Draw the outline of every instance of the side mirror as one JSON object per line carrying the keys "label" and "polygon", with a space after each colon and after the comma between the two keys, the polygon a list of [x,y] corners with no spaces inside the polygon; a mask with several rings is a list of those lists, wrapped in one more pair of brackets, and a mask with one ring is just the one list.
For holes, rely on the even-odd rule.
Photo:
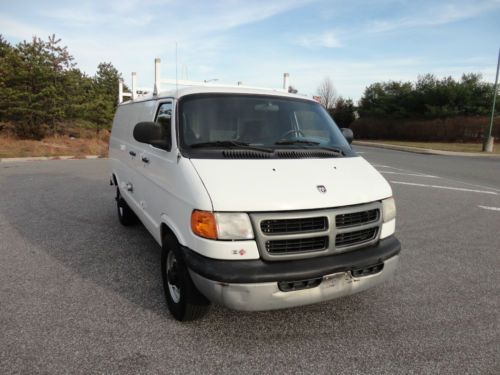
{"label": "side mirror", "polygon": [[135,125],[133,132],[133,136],[136,141],[149,144],[154,140],[157,140],[159,137],[159,127],[153,122],[140,122]]}
{"label": "side mirror", "polygon": [[342,133],[344,137],[345,137],[349,144],[350,144],[353,142],[354,136],[353,132],[351,129],[347,128],[341,128]]}

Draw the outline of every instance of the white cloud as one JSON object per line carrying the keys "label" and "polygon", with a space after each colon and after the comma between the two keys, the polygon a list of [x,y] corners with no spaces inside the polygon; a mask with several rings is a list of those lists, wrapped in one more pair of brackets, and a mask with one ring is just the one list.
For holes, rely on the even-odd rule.
{"label": "white cloud", "polygon": [[203,32],[222,31],[253,23],[258,22],[307,4],[316,0],[300,0],[258,1],[226,0],[201,3],[175,3],[170,0],[130,0],[123,2],[104,3],[101,7],[80,4],[76,7],[72,6],[64,8],[59,7],[41,11],[43,16],[59,20],[67,25],[78,26],[101,25],[107,27],[118,27],[126,25],[139,26],[149,26],[156,30],[160,28],[165,33],[173,33],[192,34],[196,32]]}
{"label": "white cloud", "polygon": [[201,28],[207,30],[225,30],[252,23],[258,22],[299,7],[304,6],[313,0],[302,0],[258,1],[255,0],[251,1],[220,1],[215,3],[213,7],[209,7],[208,14],[203,14],[203,19],[197,19],[195,14],[195,23],[198,23]]}
{"label": "white cloud", "polygon": [[500,8],[500,1],[496,0],[491,1],[459,2],[450,3],[443,2],[429,8],[424,5],[411,15],[393,19],[377,20],[370,22],[365,29],[365,32],[387,32],[400,29],[433,26],[443,25],[463,20],[472,18],[489,11]]}
{"label": "white cloud", "polygon": [[136,11],[139,9],[147,7],[154,7],[158,9],[165,6],[171,6],[176,3],[176,0],[106,0],[106,3],[114,13],[124,13]]}
{"label": "white cloud", "polygon": [[302,36],[298,39],[297,44],[304,47],[311,48],[316,48],[320,47],[329,48],[337,48],[342,46],[342,45],[334,31],[326,31],[321,33],[315,34],[310,34]]}
{"label": "white cloud", "polygon": [[93,13],[87,11],[83,9],[75,10],[77,9],[69,9],[57,8],[59,9],[48,10],[44,10],[40,12],[42,16],[52,18],[61,21],[66,24],[74,26],[80,26],[95,22],[99,19],[103,19],[101,14]]}
{"label": "white cloud", "polygon": [[42,28],[13,19],[13,18],[0,15],[0,23],[2,27],[1,33],[5,36],[11,37],[17,39],[21,39],[30,40],[34,35],[44,38],[53,33]]}
{"label": "white cloud", "polygon": [[154,17],[152,14],[146,13],[139,13],[131,16],[120,14],[114,14],[107,12],[98,11],[94,9],[81,7],[79,10],[68,8],[61,8],[50,10],[46,10],[41,12],[42,15],[56,20],[68,27],[88,28],[92,26],[96,27],[117,28],[122,28],[127,26],[138,27],[147,26],[153,21]]}

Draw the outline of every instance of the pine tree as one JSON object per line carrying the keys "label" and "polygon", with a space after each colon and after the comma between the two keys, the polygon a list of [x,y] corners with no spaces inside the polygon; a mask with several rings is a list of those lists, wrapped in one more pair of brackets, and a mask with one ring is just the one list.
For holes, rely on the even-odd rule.
{"label": "pine tree", "polygon": [[31,42],[24,41],[12,47],[2,39],[0,43],[0,62],[3,72],[0,87],[0,120],[12,121],[15,125],[14,129],[19,137],[41,139],[47,131],[53,132],[57,131],[57,124],[65,118],[66,95],[63,78],[64,72],[73,66],[73,58],[68,52],[67,47],[59,46],[60,40],[53,35],[46,42],[35,36]]}

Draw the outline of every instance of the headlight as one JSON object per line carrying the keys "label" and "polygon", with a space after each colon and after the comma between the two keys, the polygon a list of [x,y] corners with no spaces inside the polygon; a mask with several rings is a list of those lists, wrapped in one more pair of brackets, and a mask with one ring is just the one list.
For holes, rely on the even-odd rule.
{"label": "headlight", "polygon": [[248,214],[244,213],[215,213],[195,210],[192,214],[191,219],[191,226],[194,233],[204,238],[226,240],[245,240],[254,238],[252,226]]}
{"label": "headlight", "polygon": [[395,202],[393,197],[392,197],[382,201],[383,217],[383,222],[387,222],[395,218],[396,216],[396,207]]}
{"label": "headlight", "polygon": [[216,217],[218,239],[232,240],[247,239],[253,239],[253,231],[251,223],[248,214],[244,213],[215,213],[215,219]]}

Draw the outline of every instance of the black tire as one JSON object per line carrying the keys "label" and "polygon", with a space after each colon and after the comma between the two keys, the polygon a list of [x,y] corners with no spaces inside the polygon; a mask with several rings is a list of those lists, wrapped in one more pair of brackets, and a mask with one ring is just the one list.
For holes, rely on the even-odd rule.
{"label": "black tire", "polygon": [[[178,321],[190,321],[202,318],[208,311],[210,304],[209,300],[198,291],[190,276],[180,249],[176,239],[171,235],[166,235],[163,240],[161,262],[161,271],[166,301],[170,312]],[[168,262],[174,263],[169,267]]]}
{"label": "black tire", "polygon": [[121,195],[119,190],[117,187],[117,195],[116,197],[118,218],[120,223],[125,226],[128,226],[136,224],[138,220],[136,215],[128,205]]}

